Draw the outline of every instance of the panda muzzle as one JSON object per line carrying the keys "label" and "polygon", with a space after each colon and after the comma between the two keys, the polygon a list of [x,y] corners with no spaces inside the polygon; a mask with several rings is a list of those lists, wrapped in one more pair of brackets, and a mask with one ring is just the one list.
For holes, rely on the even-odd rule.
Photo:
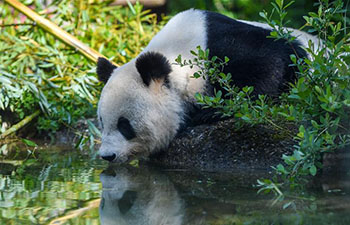
{"label": "panda muzzle", "polygon": [[110,162],[111,163],[124,163],[129,161],[129,157],[125,156],[118,156],[114,153],[113,153],[109,155],[100,155],[101,158],[105,160]]}

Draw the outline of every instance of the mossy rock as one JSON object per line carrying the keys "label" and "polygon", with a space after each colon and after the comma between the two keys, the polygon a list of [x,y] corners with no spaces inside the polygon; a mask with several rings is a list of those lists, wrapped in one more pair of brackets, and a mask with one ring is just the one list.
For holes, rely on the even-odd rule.
{"label": "mossy rock", "polygon": [[[292,148],[295,143],[295,141],[283,131],[277,130],[265,125],[261,125],[250,127],[245,127],[237,131],[233,128],[235,127],[234,118],[229,120],[221,121],[215,124],[193,127],[189,127],[172,142],[167,150],[161,152],[151,156],[151,161],[160,164],[177,167],[188,168],[192,168],[200,170],[219,171],[250,169],[267,169],[274,165],[276,165],[282,161],[282,154],[288,154],[292,152]],[[291,130],[295,129],[291,126]]]}

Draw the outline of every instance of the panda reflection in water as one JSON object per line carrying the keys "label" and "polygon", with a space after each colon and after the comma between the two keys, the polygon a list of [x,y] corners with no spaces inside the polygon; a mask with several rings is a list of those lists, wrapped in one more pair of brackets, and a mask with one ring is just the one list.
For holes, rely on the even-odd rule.
{"label": "panda reflection in water", "polygon": [[99,79],[105,83],[98,106],[98,116],[102,129],[102,144],[99,150],[99,154],[103,159],[113,162],[125,162],[135,157],[147,157],[151,154],[166,148],[182,127],[209,122],[213,113],[202,109],[195,104],[194,93],[211,94],[214,88],[221,89],[202,78],[191,78],[198,68],[182,67],[174,64],[176,58],[181,55],[183,59],[191,59],[195,57],[189,52],[199,46],[203,49],[210,49],[209,57],[216,56],[222,59],[227,56],[230,60],[224,70],[225,73],[231,73],[234,84],[239,87],[254,86],[254,94],[262,94],[277,95],[286,89],[288,82],[292,82],[295,78],[295,68],[291,66],[290,54],[294,54],[300,57],[307,57],[302,47],[307,45],[310,40],[317,44],[317,38],[294,29],[292,34],[298,38],[289,45],[285,40],[275,40],[267,37],[270,33],[269,26],[261,23],[234,20],[222,15],[211,12],[191,9],[178,14],[172,18],[152,40],[139,56],[122,66],[117,68],[104,58],[98,58],[97,72]]}

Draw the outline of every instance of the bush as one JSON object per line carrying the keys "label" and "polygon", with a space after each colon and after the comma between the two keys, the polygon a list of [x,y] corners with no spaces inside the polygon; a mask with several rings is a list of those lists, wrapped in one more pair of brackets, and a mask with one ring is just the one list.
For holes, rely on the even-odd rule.
{"label": "bush", "polygon": [[[253,125],[263,123],[270,124],[272,128],[288,131],[278,124],[292,122],[299,126],[299,132],[293,136],[298,142],[292,155],[283,155],[284,164],[280,164],[273,168],[283,179],[283,183],[275,184],[278,179],[259,181],[262,186],[262,190],[280,192],[278,186],[289,184],[292,188],[302,183],[305,174],[315,176],[318,169],[322,168],[321,159],[323,153],[332,151],[339,147],[350,143],[350,117],[350,76],[349,72],[350,52],[349,40],[350,36],[347,27],[349,20],[345,15],[344,4],[341,0],[330,2],[326,0],[320,0],[318,6],[318,13],[311,12],[308,16],[303,16],[306,23],[303,27],[308,27],[309,32],[317,32],[318,36],[323,43],[323,49],[317,49],[312,42],[305,48],[311,59],[301,59],[291,54],[292,63],[299,69],[297,82],[291,85],[290,92],[280,95],[278,103],[264,94],[254,98],[250,97],[254,87],[246,87],[239,89],[233,85],[230,74],[223,73],[223,68],[229,59],[208,58],[209,50],[198,49],[191,52],[195,56],[194,60],[182,60],[180,55],[176,61],[180,66],[195,66],[200,69],[193,77],[203,77],[219,84],[227,93],[224,97],[221,91],[214,91],[214,96],[205,96],[201,94],[196,95],[197,102],[205,108],[215,108],[224,117],[236,117],[236,129],[246,124]],[[286,10],[293,2],[285,5],[283,0],[276,0],[273,4],[273,10],[270,16],[266,11],[260,14],[271,27],[272,31],[269,38],[284,39],[288,42],[296,38],[291,36],[291,31],[285,28],[289,23],[285,19],[287,14]],[[274,20],[270,19],[275,12],[280,19]]]}

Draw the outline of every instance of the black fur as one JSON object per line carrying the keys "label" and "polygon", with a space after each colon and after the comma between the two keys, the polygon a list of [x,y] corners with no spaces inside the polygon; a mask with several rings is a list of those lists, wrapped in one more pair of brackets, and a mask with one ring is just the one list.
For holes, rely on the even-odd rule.
{"label": "black fur", "polygon": [[[217,13],[210,12],[206,12],[207,38],[207,47],[210,51],[209,57],[216,56],[222,59],[226,56],[230,59],[229,63],[224,69],[224,73],[231,73],[234,84],[241,88],[245,86],[254,86],[254,94],[261,94],[277,95],[284,91],[286,91],[288,87],[287,83],[295,80],[296,76],[294,67],[290,66],[291,62],[290,55],[294,54],[298,57],[306,57],[306,52],[300,47],[300,43],[296,41],[289,44],[284,39],[277,40],[266,37],[270,35],[270,30],[265,29],[237,21]],[[221,89],[217,83],[214,88]]]}
{"label": "black fur", "polygon": [[121,134],[128,140],[130,140],[136,137],[136,134],[132,126],[131,125],[129,120],[123,117],[120,117],[118,121],[117,127]]}
{"label": "black fur", "polygon": [[128,190],[126,191],[125,191],[121,199],[118,200],[118,205],[119,209],[122,214],[126,214],[131,208],[134,204],[136,199],[137,199],[137,193],[136,191],[132,191]]}
{"label": "black fur", "polygon": [[184,118],[184,119],[186,126],[196,126],[202,124],[208,124],[213,123],[219,121],[223,119],[216,109],[212,108],[202,108],[200,105],[196,104],[190,104],[184,109],[187,111],[186,115],[188,116]]}
{"label": "black fur", "polygon": [[171,71],[171,66],[169,62],[166,57],[159,53],[155,52],[147,52],[139,56],[139,57],[136,62],[136,67],[141,76],[142,79],[146,86],[150,86],[151,80],[155,80],[164,79],[165,84],[169,86],[169,81],[168,77]]}
{"label": "black fur", "polygon": [[98,79],[104,83],[108,83],[107,82],[111,75],[114,69],[118,68],[106,59],[102,57],[100,57],[98,58],[97,67],[97,71]]}
{"label": "black fur", "polygon": [[[226,55],[230,60],[224,69],[224,73],[231,73],[233,82],[237,86],[241,88],[245,86],[254,86],[254,90],[253,95],[262,94],[267,94],[271,96],[278,96],[280,93],[288,90],[288,83],[292,82],[296,79],[295,68],[291,66],[290,54],[294,54],[298,57],[306,57],[306,52],[300,47],[300,43],[296,41],[289,44],[284,40],[277,40],[266,37],[270,35],[270,30],[265,29],[234,20],[220,14],[206,11],[207,41],[207,47],[210,51],[209,57],[217,56],[223,60]],[[206,124],[216,122],[223,119],[219,113],[214,109],[204,109],[200,106],[196,104],[185,103],[184,107],[187,113],[181,128],[205,123]],[[208,95],[213,95],[214,89],[221,90],[224,94],[228,93],[217,83],[209,85],[206,91]],[[179,133],[183,130],[184,129],[179,129]]]}

